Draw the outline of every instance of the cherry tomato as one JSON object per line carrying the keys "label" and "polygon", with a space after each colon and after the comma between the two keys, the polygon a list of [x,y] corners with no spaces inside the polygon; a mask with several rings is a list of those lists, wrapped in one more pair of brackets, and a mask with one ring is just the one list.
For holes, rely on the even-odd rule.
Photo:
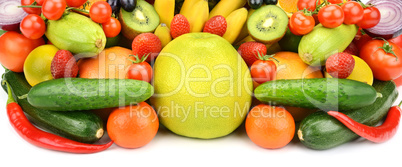
{"label": "cherry tomato", "polygon": [[128,68],[127,77],[128,79],[141,80],[146,82],[150,82],[152,78],[153,73],[152,68],[147,62],[144,61],[139,63],[134,63]]}
{"label": "cherry tomato", "polygon": [[50,20],[57,20],[61,18],[64,13],[65,10],[67,5],[65,0],[45,0],[42,6],[42,12],[45,17]]}
{"label": "cherry tomato", "polygon": [[373,72],[375,78],[379,80],[387,81],[395,79],[402,75],[402,50],[396,45],[394,43],[382,40],[373,40],[366,43],[363,47],[360,52],[360,57],[369,65]]}
{"label": "cherry tomato", "polygon": [[20,25],[20,29],[23,35],[28,38],[31,39],[36,39],[41,38],[44,34],[46,30],[46,25],[44,21],[39,15],[33,14],[29,14],[21,21]]}
{"label": "cherry tomato", "polygon": [[381,16],[380,11],[375,7],[368,7],[364,9],[363,19],[359,22],[356,24],[361,28],[366,29],[371,28],[375,26],[380,22]]}
{"label": "cherry tomato", "polygon": [[334,4],[338,4],[343,3],[343,0],[328,0],[329,3]]}
{"label": "cherry tomato", "polygon": [[315,25],[315,21],[313,17],[314,16],[308,16],[303,13],[303,12],[300,11],[293,14],[290,19],[289,24],[290,31],[294,34],[298,34],[303,35],[307,34],[312,31]]}
{"label": "cherry tomato", "polygon": [[23,72],[23,66],[26,58],[32,50],[33,50],[37,47],[44,44],[45,43],[43,39],[44,38],[40,38],[35,40],[26,38],[24,35],[18,33],[13,31],[9,31],[0,36],[0,62],[3,66],[12,71],[17,72]]}
{"label": "cherry tomato", "polygon": [[358,2],[350,1],[345,3],[341,6],[341,7],[344,12],[345,17],[344,22],[346,24],[356,24],[362,20],[363,18],[364,9],[363,8]]}
{"label": "cherry tomato", "polygon": [[96,1],[91,7],[89,13],[91,19],[95,22],[100,23],[104,23],[108,21],[112,14],[112,10],[110,5],[107,2],[103,1]]}
{"label": "cherry tomato", "polygon": [[[26,13],[31,14],[35,14],[40,15],[41,11],[41,8],[28,8],[24,7],[23,9]],[[21,5],[23,6],[27,6],[31,5],[36,1],[34,0],[21,0]]]}
{"label": "cherry tomato", "polygon": [[121,30],[121,26],[120,21],[113,17],[110,17],[108,22],[102,24],[103,30],[105,33],[106,37],[110,38],[113,37],[117,36],[120,32]]}
{"label": "cherry tomato", "polygon": [[343,23],[344,19],[344,13],[341,7],[337,5],[333,4],[330,4],[320,9],[318,16],[319,21],[324,27],[331,28],[335,28],[339,26]]}
{"label": "cherry tomato", "polygon": [[273,60],[257,60],[252,64],[250,69],[251,75],[254,81],[260,84],[264,83],[265,82],[270,81],[275,79],[276,75],[277,68],[275,62],[274,64]]}
{"label": "cherry tomato", "polygon": [[297,5],[298,10],[301,10],[306,9],[310,11],[315,11],[316,9],[317,1],[319,6],[319,4],[321,4],[320,0],[298,0]]}
{"label": "cherry tomato", "polygon": [[393,43],[397,45],[402,49],[402,35],[399,36],[394,38],[393,38],[389,40],[388,41]]}
{"label": "cherry tomato", "polygon": [[44,1],[46,0],[35,0],[37,4],[37,5],[42,6]]}
{"label": "cherry tomato", "polygon": [[70,7],[79,7],[83,5],[83,4],[87,2],[87,0],[66,0],[67,5]]}

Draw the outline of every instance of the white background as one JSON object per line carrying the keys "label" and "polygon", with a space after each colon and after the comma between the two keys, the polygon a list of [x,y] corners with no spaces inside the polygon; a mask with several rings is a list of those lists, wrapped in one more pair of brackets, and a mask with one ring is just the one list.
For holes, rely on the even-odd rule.
{"label": "white background", "polygon": [[[138,149],[125,149],[113,144],[107,151],[94,154],[72,154],[52,151],[36,147],[23,140],[14,130],[9,123],[6,113],[5,107],[7,96],[5,92],[0,89],[0,156],[0,166],[53,166],[57,167],[62,166],[106,166],[110,167],[129,166],[203,166],[247,166],[252,165],[277,167],[282,166],[382,166],[390,165],[395,166],[400,166],[402,155],[402,130],[399,130],[394,138],[385,143],[379,144],[375,144],[361,138],[357,140],[329,150],[321,151],[312,150],[305,147],[296,139],[283,148],[274,150],[264,149],[255,145],[247,136],[243,125],[233,133],[225,137],[211,140],[204,140],[187,138],[178,136],[161,127],[155,138],[147,145]],[[106,136],[100,142],[106,142],[110,139]],[[402,95],[400,95],[397,102],[402,101]],[[0,67],[0,75],[5,71]],[[402,87],[399,87],[400,94],[402,94]]]}

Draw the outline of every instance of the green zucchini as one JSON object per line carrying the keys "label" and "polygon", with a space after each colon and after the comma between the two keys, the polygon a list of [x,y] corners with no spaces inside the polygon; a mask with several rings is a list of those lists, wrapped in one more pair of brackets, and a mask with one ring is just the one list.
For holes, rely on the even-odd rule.
{"label": "green zucchini", "polygon": [[[334,118],[328,115],[326,112],[321,111],[312,114],[307,117],[302,121],[300,125],[297,133],[300,140],[304,145],[310,148],[315,149],[321,150],[333,148],[342,144],[346,143],[359,137],[340,122]],[[355,110],[344,111],[342,112],[358,122],[362,123],[369,126],[373,126],[377,124],[385,117],[389,109],[393,104],[399,95],[394,82],[390,81],[385,82],[376,80],[373,84],[373,87],[379,92],[383,94],[383,97],[379,98],[371,105]]]}
{"label": "green zucchini", "polygon": [[255,90],[255,97],[262,102],[267,103],[271,103],[274,105],[279,105],[315,109],[319,109],[327,111],[332,110],[339,111],[337,110],[353,109],[360,108],[372,104],[377,97],[377,93],[373,87],[364,83],[348,79],[326,78],[320,78],[316,79],[305,79],[283,80],[276,80],[267,82],[258,86]]}
{"label": "green zucchini", "polygon": [[[102,119],[94,113],[81,111],[69,112],[62,112],[52,111],[40,109],[34,107],[29,104],[26,98],[19,98],[17,97],[25,95],[30,91],[31,87],[26,80],[23,73],[15,73],[11,71],[7,71],[7,72],[3,74],[3,81],[7,81],[11,87],[14,98],[18,103],[31,121],[38,126],[50,132],[75,141],[87,143],[92,143],[97,141],[103,136],[104,132]],[[3,85],[3,89],[7,90],[5,84]]]}
{"label": "green zucchini", "polygon": [[62,79],[49,80],[35,85],[29,92],[27,97],[30,104],[38,108],[59,111],[66,111],[87,110],[109,108],[129,105],[134,103],[138,103],[146,100],[152,96],[154,91],[153,87],[147,82],[129,79],[95,79],[73,78],[60,78]]}
{"label": "green zucchini", "polygon": [[303,36],[298,47],[298,52],[301,59],[307,64],[314,66],[320,66],[325,65],[325,62],[328,57],[336,53],[343,52],[348,46],[352,41],[357,33],[358,29],[357,25],[347,25],[343,24],[336,28],[327,28],[319,24],[308,34]]}

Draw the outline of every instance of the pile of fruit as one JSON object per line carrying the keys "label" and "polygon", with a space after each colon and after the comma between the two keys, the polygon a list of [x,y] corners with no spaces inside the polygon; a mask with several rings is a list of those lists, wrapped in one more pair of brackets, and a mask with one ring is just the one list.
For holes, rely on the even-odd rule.
{"label": "pile of fruit", "polygon": [[[93,153],[105,150],[113,144],[126,148],[138,148],[150,143],[157,133],[161,123],[174,134],[192,138],[209,139],[227,136],[244,123],[245,129],[252,142],[264,148],[274,149],[286,146],[296,135],[302,144],[313,149],[330,149],[353,140],[360,136],[376,143],[384,142],[392,138],[397,131],[401,112],[400,106],[392,106],[398,96],[397,86],[402,84],[402,2],[398,0],[372,0],[365,4],[359,1],[337,0],[102,0],[0,0],[0,62],[5,69],[2,79],[2,87],[8,93],[7,112],[11,124],[21,137],[34,145],[48,149],[74,153]],[[112,141],[103,145],[93,144],[102,138],[106,131]],[[384,119],[382,125],[374,127]],[[300,123],[298,130],[295,123]]]}

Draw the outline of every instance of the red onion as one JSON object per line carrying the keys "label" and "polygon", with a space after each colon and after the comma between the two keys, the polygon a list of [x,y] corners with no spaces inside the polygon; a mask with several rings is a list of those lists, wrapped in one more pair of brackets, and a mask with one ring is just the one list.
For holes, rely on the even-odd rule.
{"label": "red onion", "polygon": [[19,24],[21,21],[27,14],[22,8],[19,8],[17,7],[21,5],[21,1],[19,0],[0,0],[0,28],[7,31],[19,31]]}
{"label": "red onion", "polygon": [[381,14],[381,19],[379,23],[379,24],[372,28],[364,30],[371,36],[376,37],[382,37],[386,39],[397,37],[402,34],[402,1],[400,0],[371,0],[367,3],[373,5],[377,8],[378,8]]}

